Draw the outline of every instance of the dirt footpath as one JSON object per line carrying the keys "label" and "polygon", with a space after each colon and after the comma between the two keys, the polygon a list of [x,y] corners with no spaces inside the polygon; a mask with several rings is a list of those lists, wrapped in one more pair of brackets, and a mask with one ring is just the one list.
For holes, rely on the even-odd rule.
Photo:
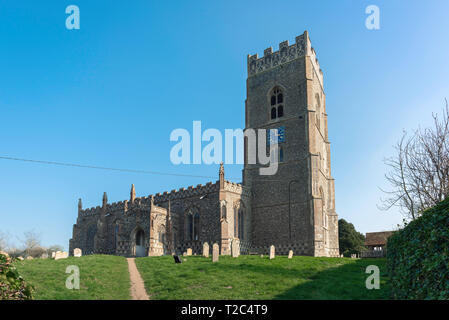
{"label": "dirt footpath", "polygon": [[145,289],[143,280],[142,279],[140,273],[139,273],[135,263],[135,259],[133,258],[127,258],[129,272],[130,276],[131,286],[131,294],[132,300],[149,300],[149,297]]}

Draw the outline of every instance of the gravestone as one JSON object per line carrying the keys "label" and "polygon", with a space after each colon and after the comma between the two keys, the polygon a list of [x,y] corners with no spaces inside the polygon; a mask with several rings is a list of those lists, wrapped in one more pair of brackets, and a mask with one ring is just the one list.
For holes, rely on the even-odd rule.
{"label": "gravestone", "polygon": [[192,256],[192,248],[188,248],[186,254],[188,256]]}
{"label": "gravestone", "polygon": [[176,263],[182,263],[182,262],[178,255],[173,255],[174,261]]}
{"label": "gravestone", "polygon": [[33,260],[33,257],[31,256],[29,256],[25,259],[28,260]]}
{"label": "gravestone", "polygon": [[183,256],[187,256],[187,252],[183,252]]}
{"label": "gravestone", "polygon": [[264,256],[265,255],[261,254],[260,257],[263,258]]}
{"label": "gravestone", "polygon": [[207,258],[209,257],[209,245],[206,241],[203,245],[203,256]]}
{"label": "gravestone", "polygon": [[275,257],[275,249],[274,245],[271,245],[270,248],[270,254],[269,259],[274,259]]}
{"label": "gravestone", "polygon": [[234,240],[232,242],[231,249],[231,253],[233,258],[235,258],[239,257],[240,253],[240,246],[238,241]]}
{"label": "gravestone", "polygon": [[57,251],[55,255],[55,259],[54,257],[55,260],[64,259],[68,257],[68,253],[67,252]]}
{"label": "gravestone", "polygon": [[21,256],[20,255],[17,259],[21,261],[22,261],[25,259]]}
{"label": "gravestone", "polygon": [[356,258],[356,254],[351,254],[351,258],[354,259]]}
{"label": "gravestone", "polygon": [[78,248],[75,248],[74,251],[74,257],[81,257],[82,255],[82,250]]}
{"label": "gravestone", "polygon": [[41,259],[47,259],[48,258],[48,254],[46,253],[44,253],[41,255]]}
{"label": "gravestone", "polygon": [[293,256],[293,252],[291,249],[288,254],[288,259],[291,259]]}
{"label": "gravestone", "polygon": [[57,253],[53,251],[51,254],[51,258],[53,258],[54,259],[56,254]]}
{"label": "gravestone", "polygon": [[216,243],[214,243],[213,246],[212,258],[212,262],[218,262],[219,258],[219,245]]}

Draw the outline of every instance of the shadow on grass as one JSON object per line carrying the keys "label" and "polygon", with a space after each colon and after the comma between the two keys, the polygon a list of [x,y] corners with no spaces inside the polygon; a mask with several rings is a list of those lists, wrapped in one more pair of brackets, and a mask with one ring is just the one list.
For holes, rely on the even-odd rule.
{"label": "shadow on grass", "polygon": [[[170,258],[138,258],[136,262],[140,272],[145,281],[145,285],[148,291],[154,294],[154,299],[217,299],[221,300],[234,299],[246,299],[250,300],[271,299],[355,299],[363,300],[378,299],[389,299],[390,291],[385,273],[386,259],[366,259],[360,260],[344,258],[324,258],[296,256],[292,259],[282,256],[277,257],[272,260],[255,256],[241,256],[237,258],[224,256],[216,263],[212,263],[210,258],[196,257],[186,257],[184,263],[175,266]],[[370,275],[365,272],[368,265],[375,265],[379,267],[381,275],[380,290],[368,290],[365,285],[366,280]]]}
{"label": "shadow on grass", "polygon": [[[250,263],[230,264],[217,264],[216,267],[223,271],[249,274],[255,274],[272,275],[271,278],[281,281],[286,281],[292,284],[291,288],[281,293],[276,294],[272,299],[285,300],[310,299],[353,299],[357,300],[386,299],[390,299],[390,289],[386,275],[385,259],[363,259],[351,260],[347,259],[343,260],[339,263],[335,260],[316,260],[312,263],[303,265],[300,267],[291,262],[285,258],[281,257],[275,260],[266,262],[271,264],[254,264]],[[366,273],[366,268],[370,265],[375,265],[379,267],[380,271],[380,289],[372,289],[370,290],[366,288],[366,280],[371,274]],[[292,265],[288,265],[289,261]]]}
{"label": "shadow on grass", "polygon": [[[286,291],[274,297],[274,299],[284,300],[303,299],[327,299],[331,300],[336,299],[367,300],[382,300],[391,298],[391,292],[386,274],[385,260],[375,259],[367,259],[365,260],[356,260],[352,263],[344,264],[337,267],[328,269],[315,273],[309,280]],[[368,265],[375,265],[379,267],[380,271],[380,289],[372,289],[370,290],[366,288],[366,280],[372,274],[365,272]]]}

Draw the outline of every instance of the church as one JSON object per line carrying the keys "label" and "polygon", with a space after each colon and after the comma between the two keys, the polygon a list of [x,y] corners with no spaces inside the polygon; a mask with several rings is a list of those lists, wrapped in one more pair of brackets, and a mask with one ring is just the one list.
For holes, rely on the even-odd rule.
{"label": "church", "polygon": [[239,249],[241,254],[255,254],[268,253],[270,245],[274,245],[278,254],[287,254],[290,249],[297,255],[337,257],[339,253],[338,234],[338,217],[335,210],[335,189],[331,171],[330,143],[328,136],[327,116],[322,71],[306,30],[292,45],[288,41],[280,42],[278,52],[268,47],[261,58],[256,54],[247,56],[247,96],[245,102],[245,129],[266,130],[277,129],[280,134],[277,142],[278,169],[275,175],[260,175],[259,170],[263,165],[248,161],[248,146],[245,140],[244,166],[242,184],[225,180],[225,168],[221,163],[217,181],[137,198],[133,184],[129,199],[110,204],[104,192],[102,206],[83,210],[81,199],[78,204],[78,215],[69,244],[69,254],[73,255],[74,248],[80,248],[84,254],[109,254],[130,257],[155,256],[184,252],[190,247],[193,253],[201,254],[203,243],[218,244],[222,255],[231,255],[231,246]]}

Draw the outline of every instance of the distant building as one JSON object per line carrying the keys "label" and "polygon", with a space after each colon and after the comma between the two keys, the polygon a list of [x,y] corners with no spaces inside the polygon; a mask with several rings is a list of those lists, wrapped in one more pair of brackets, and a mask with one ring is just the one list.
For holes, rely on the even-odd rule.
{"label": "distant building", "polygon": [[362,252],[362,257],[384,257],[386,254],[386,247],[388,238],[395,232],[393,231],[384,231],[382,232],[376,232],[366,233],[365,242],[365,247],[369,250],[363,253]]}

